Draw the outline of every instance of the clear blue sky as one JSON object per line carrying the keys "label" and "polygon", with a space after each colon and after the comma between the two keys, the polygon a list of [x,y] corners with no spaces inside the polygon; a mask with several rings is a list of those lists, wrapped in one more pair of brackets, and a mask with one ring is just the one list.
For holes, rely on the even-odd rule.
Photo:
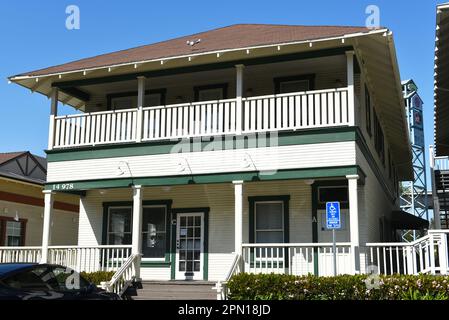
{"label": "clear blue sky", "polygon": [[[0,38],[2,42],[0,53],[1,60],[0,77],[0,152],[9,151],[28,150],[39,155],[45,155],[43,151],[46,147],[48,133],[49,101],[39,94],[32,94],[27,90],[14,84],[8,84],[6,78],[12,75],[99,54],[141,45],[237,23],[258,23],[324,25],[365,25],[365,8],[372,3],[380,8],[381,25],[391,29],[394,35],[402,79],[414,78],[425,104],[425,123],[426,145],[431,144],[433,135],[433,67],[436,1],[431,0],[415,1],[396,0],[392,1],[332,0],[306,1],[301,0],[283,1],[249,1],[245,0],[211,1],[86,1],[82,0],[66,1],[16,1],[0,1]],[[81,13],[81,29],[69,31],[65,27],[66,7],[72,4],[79,6]],[[74,112],[67,107],[62,109],[63,113]]]}

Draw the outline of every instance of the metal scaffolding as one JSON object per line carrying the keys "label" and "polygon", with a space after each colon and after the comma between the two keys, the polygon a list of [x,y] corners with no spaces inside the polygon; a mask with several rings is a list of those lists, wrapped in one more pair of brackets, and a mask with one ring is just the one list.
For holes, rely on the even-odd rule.
{"label": "metal scaffolding", "polygon": [[[401,182],[401,189],[400,204],[402,210],[418,217],[429,220],[427,197],[427,176],[425,163],[425,149],[423,119],[423,102],[418,93],[418,89],[413,80],[408,80],[402,82],[408,124],[413,157],[412,161],[414,174],[414,180]],[[418,236],[415,231],[408,230],[404,230],[402,237],[405,241],[415,240]]]}

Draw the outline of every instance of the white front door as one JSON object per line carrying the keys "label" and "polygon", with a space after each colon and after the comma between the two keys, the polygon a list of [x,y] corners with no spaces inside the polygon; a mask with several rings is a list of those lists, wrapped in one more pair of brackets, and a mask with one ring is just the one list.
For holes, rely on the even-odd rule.
{"label": "white front door", "polygon": [[204,228],[204,213],[179,213],[177,217],[176,240],[176,280],[203,280]]}

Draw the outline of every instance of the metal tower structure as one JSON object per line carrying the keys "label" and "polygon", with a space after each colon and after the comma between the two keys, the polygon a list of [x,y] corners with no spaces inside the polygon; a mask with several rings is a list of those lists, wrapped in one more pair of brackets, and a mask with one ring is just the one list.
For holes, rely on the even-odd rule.
{"label": "metal tower structure", "polygon": [[[414,174],[414,181],[401,182],[401,189],[400,204],[402,210],[418,217],[429,220],[427,198],[427,176],[425,163],[425,147],[423,121],[423,102],[418,93],[418,89],[413,80],[408,80],[402,82],[408,124],[413,157],[412,161]],[[414,240],[418,237],[415,231],[409,231],[405,230],[403,233],[403,239],[407,241]]]}

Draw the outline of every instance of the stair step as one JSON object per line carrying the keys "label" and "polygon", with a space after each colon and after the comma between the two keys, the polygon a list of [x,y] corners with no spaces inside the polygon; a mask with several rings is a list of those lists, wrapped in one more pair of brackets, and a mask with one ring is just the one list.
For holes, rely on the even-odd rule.
{"label": "stair step", "polygon": [[202,281],[141,281],[142,288],[137,291],[137,296],[133,297],[133,300],[216,300],[216,292],[212,289],[215,284],[214,282]]}

